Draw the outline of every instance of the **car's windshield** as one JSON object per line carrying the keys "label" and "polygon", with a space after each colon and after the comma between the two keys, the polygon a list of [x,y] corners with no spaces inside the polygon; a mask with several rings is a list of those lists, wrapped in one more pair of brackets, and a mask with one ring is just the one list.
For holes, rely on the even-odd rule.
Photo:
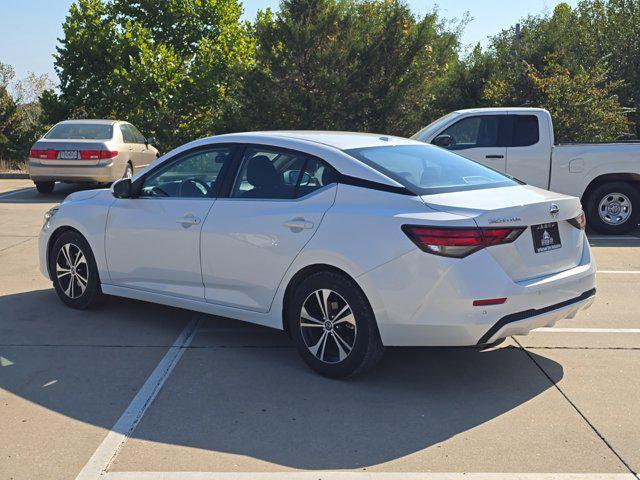
{"label": "car's windshield", "polygon": [[103,140],[111,139],[113,135],[112,125],[107,124],[87,123],[60,123],[53,127],[44,137],[48,139],[80,139]]}
{"label": "car's windshield", "polygon": [[452,112],[435,120],[419,131],[410,137],[415,140],[423,141],[430,136],[434,130],[439,129],[441,124],[447,123],[450,118],[461,114],[458,112]]}
{"label": "car's windshield", "polygon": [[517,181],[503,174],[460,156],[440,148],[428,145],[401,145],[397,146],[370,147],[346,150],[347,153],[398,182],[412,192],[421,195],[507,186],[518,185]]}

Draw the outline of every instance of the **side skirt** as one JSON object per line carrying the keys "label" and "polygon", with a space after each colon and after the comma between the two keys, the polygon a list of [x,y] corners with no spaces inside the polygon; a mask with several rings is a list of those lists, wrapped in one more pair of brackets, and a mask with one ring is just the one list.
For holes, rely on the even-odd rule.
{"label": "side skirt", "polygon": [[175,296],[162,294],[154,292],[102,283],[101,286],[103,293],[110,295],[138,300],[180,308],[199,312],[207,314],[230,318],[279,330],[282,330],[282,322],[281,318],[274,318],[274,314],[269,312],[263,313],[245,310],[209,303],[205,301],[198,301]]}

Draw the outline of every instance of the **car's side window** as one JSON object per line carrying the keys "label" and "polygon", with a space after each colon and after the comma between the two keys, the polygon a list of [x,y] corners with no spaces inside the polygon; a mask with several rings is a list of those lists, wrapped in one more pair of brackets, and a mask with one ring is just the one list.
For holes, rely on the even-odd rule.
{"label": "car's side window", "polygon": [[450,135],[452,139],[452,143],[448,148],[452,150],[505,146],[504,140],[505,120],[503,115],[483,115],[478,116],[473,116],[462,119],[444,130],[440,135]]}
{"label": "car's side window", "polygon": [[141,144],[145,144],[146,143],[146,139],[145,138],[139,130],[134,126],[129,124],[128,126],[135,140],[135,143]]}
{"label": "car's side window", "polygon": [[224,167],[231,161],[233,154],[233,147],[227,146],[214,147],[185,154],[154,171],[145,179],[141,191],[141,197],[167,197],[200,198],[212,197],[218,184],[221,180],[220,175]]}
{"label": "car's side window", "polygon": [[333,168],[326,163],[314,157],[309,157],[306,163],[295,194],[296,199],[302,197],[318,189],[337,181],[337,175]]}
{"label": "car's side window", "polygon": [[303,169],[307,156],[303,154],[266,147],[246,147],[243,158],[230,195],[233,198],[289,199],[294,198],[300,173]]}
{"label": "car's side window", "polygon": [[137,143],[135,139],[135,137],[133,133],[127,124],[120,124],[120,129],[122,133],[124,143]]}
{"label": "car's side window", "polygon": [[530,146],[539,142],[539,125],[538,118],[533,115],[513,115],[513,132],[511,146],[518,147]]}

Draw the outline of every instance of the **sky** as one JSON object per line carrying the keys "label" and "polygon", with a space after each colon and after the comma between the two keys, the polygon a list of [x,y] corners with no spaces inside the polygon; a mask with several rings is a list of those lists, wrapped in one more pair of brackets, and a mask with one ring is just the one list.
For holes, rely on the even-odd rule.
{"label": "sky", "polygon": [[[57,84],[57,79],[53,66],[53,56],[58,38],[62,36],[62,24],[73,0],[0,0],[0,62],[11,64],[15,70],[17,79],[24,78],[29,71],[40,74],[47,73]],[[413,11],[418,14],[423,14],[437,7],[442,17],[458,21],[467,13],[472,17],[461,39],[464,46],[474,45],[478,42],[485,43],[487,38],[503,29],[513,25],[520,19],[529,15],[552,11],[559,1],[547,0],[502,0],[498,1],[484,0],[407,0]],[[254,20],[257,11],[269,7],[276,10],[279,0],[244,0],[244,19]],[[571,5],[575,5],[578,0],[566,0]]]}

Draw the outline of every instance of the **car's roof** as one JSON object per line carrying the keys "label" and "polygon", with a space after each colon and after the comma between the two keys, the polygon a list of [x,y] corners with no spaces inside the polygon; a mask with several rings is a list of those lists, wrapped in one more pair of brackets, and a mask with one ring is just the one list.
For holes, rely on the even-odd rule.
{"label": "car's roof", "polygon": [[455,113],[483,113],[524,112],[543,112],[547,111],[541,108],[525,107],[483,107],[481,108],[476,108],[456,110]]}
{"label": "car's roof", "polygon": [[423,143],[401,137],[379,134],[337,131],[295,131],[270,131],[252,132],[237,134],[229,134],[217,136],[216,138],[226,137],[231,140],[234,136],[241,136],[246,139],[252,136],[257,140],[276,137],[281,139],[298,140],[315,143],[343,150],[379,146],[399,145],[406,144],[421,144]]}
{"label": "car's roof", "polygon": [[103,124],[112,125],[118,123],[126,123],[118,120],[102,119],[71,119],[69,120],[65,120],[58,123],[65,124],[70,124],[68,123],[77,124]]}

